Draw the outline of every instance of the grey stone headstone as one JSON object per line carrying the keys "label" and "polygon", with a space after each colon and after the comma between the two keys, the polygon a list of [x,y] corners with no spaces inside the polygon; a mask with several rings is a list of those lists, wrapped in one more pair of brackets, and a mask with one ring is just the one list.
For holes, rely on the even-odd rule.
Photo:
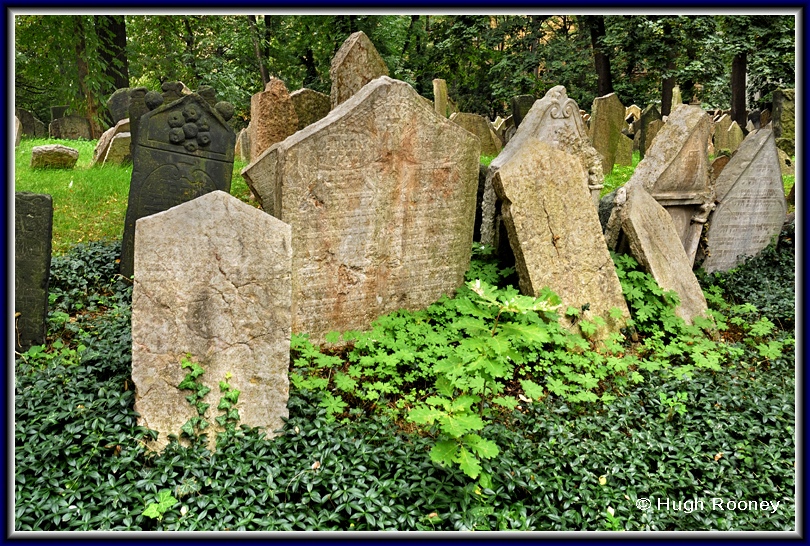
{"label": "grey stone headstone", "polygon": [[22,126],[22,136],[29,138],[43,138],[48,137],[48,130],[44,123],[37,118],[30,112],[21,108],[15,108],[15,115],[20,119]]}
{"label": "grey stone headstone", "polygon": [[365,33],[359,31],[350,35],[344,42],[331,61],[330,76],[332,83],[330,98],[333,109],[356,93],[369,82],[381,76],[389,76],[388,68],[376,49]]}
{"label": "grey stone headstone", "polygon": [[129,117],[130,95],[130,88],[120,88],[115,91],[106,102],[106,105],[111,117],[113,124],[117,124],[121,120]]}
{"label": "grey stone headstone", "polygon": [[611,93],[602,97],[595,98],[593,102],[589,133],[590,140],[593,146],[602,157],[602,169],[604,174],[609,174],[616,162],[616,156],[622,131],[626,124],[624,120],[625,114],[625,108],[615,93]]}
{"label": "grey stone headstone", "polygon": [[646,150],[652,142],[652,138],[649,138],[647,134],[647,130],[650,123],[655,120],[661,120],[662,116],[656,106],[651,104],[644,109],[641,114],[640,137],[640,144],[639,146],[640,158],[644,158]]}
{"label": "grey stone headstone", "polygon": [[501,140],[496,136],[487,119],[482,116],[477,114],[457,112],[451,115],[449,120],[459,125],[471,133],[477,136],[481,142],[481,152],[483,155],[494,156],[498,154],[502,148]]}
{"label": "grey stone headstone", "polygon": [[44,344],[46,332],[46,322],[48,306],[48,290],[51,256],[53,211],[51,195],[16,192],[15,197],[15,351],[24,352],[32,346]]}
{"label": "grey stone headstone", "polygon": [[318,121],[326,116],[331,109],[330,96],[308,88],[303,88],[290,93],[290,100],[292,101],[298,121],[297,130],[300,130]]}
{"label": "grey stone headstone", "polygon": [[[131,125],[128,117],[118,121],[115,126],[105,131],[99,139],[94,150],[93,158],[91,162],[91,166],[102,165],[105,161],[110,144],[115,136],[122,133],[127,133],[129,136]],[[126,156],[131,156],[131,149],[126,152]]]}
{"label": "grey stone headstone", "polygon": [[70,106],[64,105],[50,107],[51,117],[51,121],[61,118],[65,117],[66,114]]}
{"label": "grey stone headstone", "polygon": [[366,330],[378,316],[400,309],[421,309],[461,286],[469,263],[474,225],[480,144],[469,132],[435,113],[407,83],[380,76],[330,112],[328,116],[271,147],[241,172],[266,211],[292,226],[293,264],[293,332],[307,332],[312,340],[319,343],[329,331]]}
{"label": "grey stone headstone", "polygon": [[157,440],[146,445],[151,450],[162,450],[168,443],[167,434],[181,435],[181,427],[198,412],[186,399],[187,391],[176,388],[190,370],[181,368],[181,361],[187,354],[206,371],[199,379],[211,391],[201,400],[211,405],[204,416],[211,426],[207,428],[209,447],[213,450],[217,432],[223,430],[216,422],[221,391],[218,384],[223,380],[240,392],[236,406],[241,424],[264,429],[271,438],[287,416],[288,376],[291,327],[291,226],[221,191],[215,191],[167,210],[138,220],[136,229],[135,272],[132,301],[132,378],[136,388],[135,410],[140,414],[139,424],[159,432]]}
{"label": "grey stone headstone", "polygon": [[49,127],[49,133],[51,138],[60,139],[76,140],[81,139],[90,140],[92,136],[91,131],[90,123],[86,118],[76,115],[61,117],[53,120]]}
{"label": "grey stone headstone", "polygon": [[112,139],[104,158],[103,165],[123,165],[131,162],[131,146],[131,134],[128,132],[123,132],[115,135]]}
{"label": "grey stone headstone", "polygon": [[532,107],[536,100],[533,95],[519,95],[512,97],[510,103],[511,109],[511,113],[514,123],[515,128],[517,129],[525,116]]}
{"label": "grey stone headstone", "polygon": [[189,94],[179,100],[159,106],[141,116],[137,135],[132,152],[133,167],[123,236],[120,269],[122,275],[129,278],[133,273],[134,234],[136,221],[143,217],[160,212],[215,190],[230,191],[234,154],[235,134],[220,113],[199,95]]}

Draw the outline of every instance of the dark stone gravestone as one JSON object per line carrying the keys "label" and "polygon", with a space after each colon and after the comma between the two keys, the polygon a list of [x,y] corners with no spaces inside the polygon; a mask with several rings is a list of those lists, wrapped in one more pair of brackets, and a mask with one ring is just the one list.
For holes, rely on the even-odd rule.
{"label": "dark stone gravestone", "polygon": [[[169,104],[161,104],[163,98],[158,92],[144,93],[143,102],[149,111],[140,117],[136,134],[134,120],[130,120],[131,128],[133,169],[124,230],[120,268],[122,276],[130,277],[133,273],[133,261],[135,224],[138,219],[170,208],[215,190],[230,191],[234,156],[235,134],[227,122],[233,115],[233,105],[222,102],[213,107],[198,94],[189,94]],[[137,103],[133,94],[133,107]]]}
{"label": "dark stone gravestone", "polygon": [[511,98],[511,105],[512,117],[514,121],[514,125],[516,129],[519,127],[520,123],[531,108],[536,100],[533,95],[519,95]]}
{"label": "dark stone gravestone", "polygon": [[663,119],[657,108],[653,105],[649,105],[641,112],[640,143],[639,150],[640,154],[640,158],[644,159],[646,148],[650,143],[647,138],[647,128],[651,121]]}
{"label": "dark stone gravestone", "polygon": [[122,88],[116,90],[109,98],[106,103],[113,125],[124,119],[129,117],[130,97],[130,88]]}
{"label": "dark stone gravestone", "polygon": [[17,192],[15,196],[15,351],[24,352],[33,345],[43,344],[45,340],[47,311],[48,307],[48,286],[51,255],[53,208],[51,195]]}
{"label": "dark stone gravestone", "polygon": [[66,113],[70,106],[64,105],[58,106],[50,106],[51,117],[51,121],[65,117]]}
{"label": "dark stone gravestone", "polygon": [[31,138],[41,138],[48,137],[48,130],[44,123],[34,116],[31,112],[21,108],[15,108],[15,116],[20,119],[22,126],[22,135]]}

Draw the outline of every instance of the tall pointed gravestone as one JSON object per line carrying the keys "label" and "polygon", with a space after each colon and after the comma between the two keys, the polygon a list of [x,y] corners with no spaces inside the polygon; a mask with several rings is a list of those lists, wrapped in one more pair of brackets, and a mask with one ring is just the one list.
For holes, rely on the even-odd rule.
{"label": "tall pointed gravestone", "polygon": [[45,342],[48,301],[48,290],[51,256],[53,212],[53,203],[50,195],[25,192],[16,192],[15,198],[15,350],[22,353],[34,345],[39,345]]}
{"label": "tall pointed gravestone", "polygon": [[132,308],[132,376],[136,389],[135,410],[140,414],[139,424],[159,432],[158,438],[147,447],[160,451],[168,444],[168,433],[181,437],[181,428],[199,412],[186,398],[190,391],[178,388],[191,370],[180,365],[187,355],[205,371],[195,380],[211,390],[198,401],[210,405],[205,414],[210,449],[214,444],[216,432],[223,430],[215,420],[222,412],[218,407],[224,394],[218,385],[224,381],[240,393],[235,405],[240,424],[265,428],[269,436],[283,425],[287,412],[291,311],[291,234],[289,225],[218,190],[138,221],[136,226],[135,267]]}
{"label": "tall pointed gravestone", "polygon": [[601,97],[594,98],[590,122],[589,135],[592,144],[602,158],[602,173],[609,174],[612,170],[613,166],[616,162],[616,156],[620,145],[619,140],[626,125],[625,120],[625,109],[615,92]]}
{"label": "tall pointed gravestone", "polygon": [[314,342],[321,342],[329,331],[366,330],[378,316],[400,309],[420,309],[460,287],[470,260],[480,153],[478,138],[436,113],[407,83],[380,76],[319,121],[275,145],[241,172],[266,211],[292,226],[293,264],[293,331],[309,333]]}
{"label": "tall pointed gravestone", "polygon": [[747,256],[754,256],[766,247],[774,236],[778,235],[785,220],[787,206],[782,182],[779,157],[773,133],[770,127],[765,127],[749,134],[720,174],[716,183],[717,205],[711,216],[707,234],[708,255],[702,265],[707,272],[726,271],[735,267]]}
{"label": "tall pointed gravestone", "polygon": [[[122,275],[129,277],[133,274],[134,235],[136,221],[141,218],[170,208],[215,190],[230,191],[234,156],[235,134],[226,122],[233,116],[233,106],[225,102],[216,103],[216,108],[198,94],[190,94],[164,105],[162,95],[155,92],[145,93],[143,100],[148,111],[139,119],[137,134],[132,124],[134,143],[132,154],[133,168],[123,236],[120,270]],[[137,101],[133,95],[133,106]]]}
{"label": "tall pointed gravestone", "polygon": [[265,150],[274,144],[283,140],[298,130],[298,117],[289,93],[283,81],[272,77],[262,92],[254,94],[251,98],[251,121],[252,133],[250,137],[250,144],[251,148],[250,157],[257,157]]}
{"label": "tall pointed gravestone", "polygon": [[331,105],[333,109],[359,91],[364,85],[381,76],[388,76],[389,72],[384,61],[370,40],[365,33],[359,31],[350,35],[345,41],[332,60],[330,68],[330,77],[332,82],[331,93]]}
{"label": "tall pointed gravestone", "polygon": [[655,134],[649,134],[649,126],[653,121],[657,121],[661,122],[662,117],[655,105],[649,105],[641,112],[640,135],[640,139],[639,148],[640,158],[644,158],[647,149],[651,144]]}

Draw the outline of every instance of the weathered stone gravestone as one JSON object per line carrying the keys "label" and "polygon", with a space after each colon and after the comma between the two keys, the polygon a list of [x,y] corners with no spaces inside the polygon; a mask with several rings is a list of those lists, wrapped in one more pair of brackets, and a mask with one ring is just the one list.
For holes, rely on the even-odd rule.
{"label": "weathered stone gravestone", "polygon": [[760,128],[764,128],[767,124],[771,122],[772,116],[771,117],[771,112],[769,109],[765,109],[761,111],[759,123],[760,123]]}
{"label": "weathered stone gravestone", "polygon": [[48,137],[48,130],[44,123],[37,118],[30,112],[24,109],[17,107],[15,110],[15,114],[18,119],[20,119],[22,126],[22,135],[29,138],[41,138]]}
{"label": "weathered stone gravestone", "polygon": [[513,119],[515,128],[517,129],[525,116],[532,107],[536,100],[533,95],[519,95],[512,97],[510,102],[511,104],[512,119]]}
{"label": "weathered stone gravestone", "polygon": [[661,128],[665,126],[665,121],[658,119],[654,119],[648,124],[646,128],[645,141],[645,153],[652,145],[654,141],[656,136]]}
{"label": "weathered stone gravestone", "polygon": [[549,90],[543,98],[535,102],[524,118],[520,126],[501,152],[490,164],[483,198],[482,213],[481,243],[501,247],[507,242],[498,240],[500,205],[491,182],[500,166],[506,163],[512,155],[518,151],[526,140],[534,138],[551,145],[576,157],[583,166],[581,184],[590,190],[595,210],[604,179],[601,168],[601,157],[591,145],[576,102],[568,98],[564,86],[556,86]]}
{"label": "weathered stone gravestone", "polygon": [[131,134],[127,131],[114,136],[106,153],[102,166],[111,165],[123,165],[131,162]]}
{"label": "weathered stone gravestone", "polygon": [[235,158],[245,162],[250,162],[251,158],[250,147],[250,134],[252,131],[252,127],[248,126],[240,131],[237,136],[234,151]]}
{"label": "weathered stone gravestone", "polygon": [[300,130],[316,122],[326,116],[331,109],[330,96],[308,88],[303,88],[290,93],[290,100],[292,101],[298,120],[297,130]]}
{"label": "weathered stone gravestone", "polygon": [[[118,121],[115,126],[105,131],[99,139],[94,151],[93,158],[91,162],[91,167],[97,165],[102,165],[107,155],[107,152],[114,137],[119,134],[125,133],[130,134],[130,125],[129,118],[125,118]],[[129,156],[130,152],[128,151],[126,155]]]}
{"label": "weathered stone gravestone", "polygon": [[682,94],[680,89],[677,85],[672,88],[672,97],[671,102],[670,113],[679,105],[683,104]]}
{"label": "weathered stone gravestone", "polygon": [[709,173],[708,155],[706,145],[712,122],[707,114],[698,106],[681,104],[674,109],[644,158],[638,165],[627,186],[640,185],[670,214],[676,232],[681,240],[690,264],[694,261],[703,226],[714,202],[714,194]]}
{"label": "weathered stone gravestone", "polygon": [[388,76],[389,72],[385,63],[368,37],[361,30],[350,35],[345,41],[332,60],[330,68],[330,75],[332,83],[331,92],[331,105],[333,109],[359,91],[364,85],[381,76]]}
{"label": "weathered stone gravestone", "polygon": [[48,289],[51,255],[53,208],[51,195],[23,192],[16,192],[15,198],[15,350],[22,353],[32,346],[44,344],[45,340],[48,303]]}
{"label": "weathered stone gravestone", "polygon": [[629,137],[623,134],[621,134],[618,139],[618,144],[615,159],[615,164],[622,166],[632,166],[633,156],[633,140]]}
{"label": "weathered stone gravestone", "polygon": [[[696,316],[706,315],[707,305],[701,288],[693,272],[692,267],[668,212],[639,184],[628,186],[629,183],[617,191],[616,205],[609,223],[608,232],[614,234],[614,239],[608,239],[608,245],[621,253],[629,253],[652,275],[663,290],[674,290],[679,296],[681,302],[674,313],[690,325]],[[621,227],[615,230],[611,224],[617,224]]]}
{"label": "weathered stone gravestone", "polygon": [[283,140],[298,130],[298,119],[295,108],[283,80],[272,78],[267,84],[264,91],[253,95],[251,99],[251,120],[253,131],[250,140],[252,158],[256,158],[272,145]]}
{"label": "weathered stone gravestone", "polygon": [[727,155],[720,155],[715,158],[711,163],[709,171],[709,174],[712,180],[716,181],[730,160],[731,156]]}
{"label": "weathered stone gravestone", "polygon": [[49,134],[51,138],[74,140],[82,139],[91,140],[92,134],[90,123],[85,117],[75,115],[57,118],[52,121],[49,127]]}
{"label": "weathered stone gravestone", "polygon": [[292,226],[293,264],[293,332],[308,332],[314,342],[321,342],[329,331],[366,330],[378,316],[400,309],[420,309],[461,286],[470,259],[480,152],[478,140],[466,130],[436,114],[408,84],[384,76],[370,83],[323,119],[270,148],[241,172],[266,211]]}
{"label": "weathered stone gravestone", "polygon": [[787,209],[775,140],[771,128],[767,127],[749,134],[721,173],[716,182],[717,206],[711,216],[707,236],[708,255],[702,265],[707,272],[726,271],[741,263],[745,256],[756,255],[769,244],[771,238],[780,232]]}
{"label": "weathered stone gravestone", "polygon": [[782,175],[795,176],[795,166],[791,158],[782,150],[778,148],[778,153],[780,161],[780,168]]}
{"label": "weathered stone gravestone", "polygon": [[744,140],[745,136],[742,130],[739,126],[735,120],[731,124],[728,130],[728,137],[729,149],[732,153],[737,149],[742,142]]}
{"label": "weathered stone gravestone", "polygon": [[22,136],[22,124],[20,120],[15,115],[15,147],[18,147],[20,145]]}
{"label": "weathered stone gravestone", "polygon": [[[636,122],[640,122],[641,118],[641,114],[642,112],[640,107],[634,104],[629,106],[625,110],[625,119],[629,124],[635,123]],[[627,121],[631,117],[632,115],[632,121]]]}
{"label": "weathered stone gravestone", "polygon": [[33,169],[71,169],[76,165],[79,155],[79,151],[69,147],[58,144],[38,146],[32,147],[32,156],[30,166]]}
{"label": "weathered stone gravestone", "polygon": [[491,156],[497,155],[501,151],[502,147],[501,141],[494,132],[488,120],[481,115],[469,113],[460,113],[458,112],[451,115],[449,120],[459,125],[471,133],[477,136],[481,142],[481,154]]}
{"label": "weathered stone gravestone", "polygon": [[613,168],[619,143],[619,139],[622,135],[622,130],[625,126],[625,108],[615,93],[611,93],[605,96],[594,99],[592,107],[589,135],[592,145],[602,157],[602,169],[604,174],[609,174]]}
{"label": "weathered stone gravestone", "polygon": [[51,106],[50,109],[51,117],[51,121],[65,117],[69,108],[69,105],[60,105],[56,106]]}
{"label": "weathered stone gravestone", "polygon": [[714,124],[714,138],[713,140],[715,151],[719,152],[722,150],[730,150],[729,141],[729,136],[728,131],[731,125],[732,121],[729,115],[723,114]]}
{"label": "weathered stone gravestone", "polygon": [[646,107],[641,113],[640,134],[640,141],[639,146],[640,158],[644,159],[645,152],[651,143],[654,136],[650,137],[648,134],[648,130],[650,123],[657,120],[660,121],[662,117],[656,106],[651,104]]}
{"label": "weathered stone gravestone", "polygon": [[106,106],[110,114],[113,124],[116,124],[122,120],[129,117],[130,95],[130,88],[120,88],[114,91],[106,103]]}
{"label": "weathered stone gravestone", "polygon": [[448,108],[448,94],[446,81],[443,79],[433,79],[434,107],[436,113],[445,118],[449,117]]}
{"label": "weathered stone gravestone", "polygon": [[162,95],[152,92],[143,99],[150,110],[140,118],[138,131],[132,154],[133,168],[122,245],[121,274],[129,278],[133,273],[133,261],[135,224],[138,219],[170,208],[215,190],[230,191],[235,140],[234,132],[226,122],[233,114],[233,107],[228,103],[219,103],[214,107],[197,94],[186,95],[174,102],[161,105]]}
{"label": "weathered stone gravestone", "polygon": [[162,450],[168,443],[167,434],[181,435],[181,427],[198,412],[185,398],[190,392],[177,388],[189,371],[180,366],[187,354],[206,371],[198,380],[212,390],[200,400],[211,405],[206,414],[209,448],[213,448],[216,432],[223,430],[215,421],[223,380],[240,392],[237,404],[240,424],[265,428],[269,436],[282,427],[287,412],[291,313],[291,233],[289,225],[220,191],[215,191],[136,222],[135,273],[132,300],[132,376],[136,389],[135,409],[140,415],[138,424],[160,432],[157,440],[148,444],[149,449]]}
{"label": "weathered stone gravestone", "polygon": [[[616,331],[624,325],[629,316],[622,289],[600,228],[597,212],[586,184],[587,172],[583,164],[577,157],[535,137],[528,137],[495,171],[491,181],[499,199],[503,202],[502,214],[515,260],[521,292],[537,297],[544,287],[549,287],[561,297],[564,309],[570,306],[586,309],[581,318],[601,317],[607,325],[597,336],[604,339],[609,331]],[[622,311],[619,319],[611,317],[613,307]]]}

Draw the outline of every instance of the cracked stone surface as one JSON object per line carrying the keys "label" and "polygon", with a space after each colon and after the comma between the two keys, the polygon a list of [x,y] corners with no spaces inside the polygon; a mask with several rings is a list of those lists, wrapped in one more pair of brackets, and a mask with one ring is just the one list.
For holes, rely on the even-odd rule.
{"label": "cracked stone surface", "polygon": [[[625,322],[629,314],[618,277],[603,237],[597,211],[593,206],[586,182],[587,172],[578,158],[536,138],[525,138],[522,144],[494,174],[492,180],[495,191],[502,202],[502,213],[516,262],[521,293],[537,296],[546,285],[561,297],[564,311],[569,305],[580,308],[588,304],[590,309],[584,313],[583,318],[601,316],[607,325],[599,334],[603,339],[608,331],[617,331]],[[612,308],[619,308],[623,315],[616,321],[609,316]]]}
{"label": "cracked stone surface", "polygon": [[200,380],[211,389],[203,401],[211,405],[205,418],[209,423],[209,446],[213,446],[218,425],[214,422],[221,394],[218,383],[230,372],[229,384],[241,392],[237,405],[241,424],[265,428],[269,436],[283,425],[282,417],[287,417],[288,375],[291,322],[291,231],[287,224],[220,191],[214,191],[165,211],[137,220],[135,239],[135,269],[132,310],[132,377],[136,387],[135,409],[141,416],[138,423],[159,432],[158,440],[149,445],[150,449],[161,450],[168,444],[167,434],[180,435],[180,429],[196,412],[185,398],[189,391],[176,389],[189,370],[181,368],[181,361],[187,353],[206,370]]}

